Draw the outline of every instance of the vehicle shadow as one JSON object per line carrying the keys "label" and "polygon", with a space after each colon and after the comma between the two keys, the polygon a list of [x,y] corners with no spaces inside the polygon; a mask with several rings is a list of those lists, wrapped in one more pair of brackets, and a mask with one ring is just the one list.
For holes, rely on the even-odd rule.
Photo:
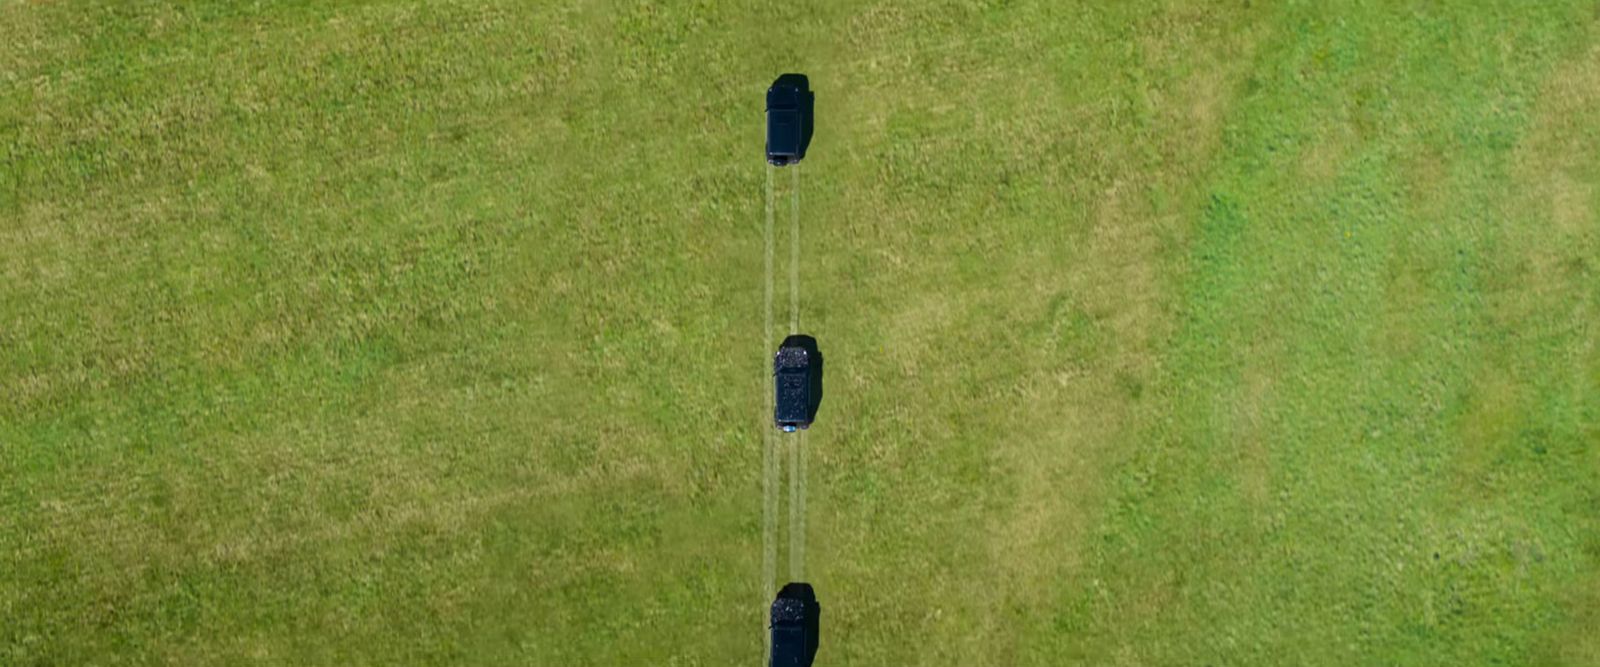
{"label": "vehicle shadow", "polygon": [[813,341],[811,350],[815,355],[815,383],[811,402],[807,409],[810,417],[814,421],[822,403],[825,388],[824,375],[825,368],[823,355]]}

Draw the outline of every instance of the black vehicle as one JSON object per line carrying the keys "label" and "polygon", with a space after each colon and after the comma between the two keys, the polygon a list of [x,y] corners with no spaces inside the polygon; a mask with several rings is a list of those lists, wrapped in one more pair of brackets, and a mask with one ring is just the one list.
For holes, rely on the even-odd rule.
{"label": "black vehicle", "polygon": [[809,89],[808,79],[802,74],[784,74],[777,79],[767,91],[766,100],[767,130],[766,153],[768,162],[779,167],[799,162],[804,157],[812,135],[812,113],[814,96]]}
{"label": "black vehicle", "polygon": [[822,356],[813,337],[798,334],[786,337],[774,358],[775,397],[775,426],[786,432],[809,428],[822,399]]}
{"label": "black vehicle", "polygon": [[797,582],[786,584],[778,594],[771,608],[770,625],[771,648],[770,667],[811,667],[819,646],[819,625],[820,607],[810,584]]}

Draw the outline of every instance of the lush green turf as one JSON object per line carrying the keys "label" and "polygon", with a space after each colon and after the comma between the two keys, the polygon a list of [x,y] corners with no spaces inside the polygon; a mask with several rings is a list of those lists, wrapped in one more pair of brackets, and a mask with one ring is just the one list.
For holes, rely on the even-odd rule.
{"label": "lush green turf", "polygon": [[1600,75],[1600,8],[1591,0],[1556,2],[839,2],[754,11],[755,3],[0,3],[0,664],[760,664],[761,458],[762,90],[778,72],[808,72],[817,91],[817,137],[803,170],[804,324],[829,355],[827,401],[811,437],[808,570],[825,606],[821,665],[1600,664]]}

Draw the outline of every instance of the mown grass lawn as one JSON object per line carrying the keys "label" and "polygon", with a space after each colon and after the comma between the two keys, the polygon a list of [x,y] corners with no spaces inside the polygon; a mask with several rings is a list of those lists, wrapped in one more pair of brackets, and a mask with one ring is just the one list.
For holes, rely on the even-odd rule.
{"label": "mown grass lawn", "polygon": [[1592,2],[1173,2],[830,2],[762,9],[746,3],[312,3],[0,2],[0,664],[762,664],[761,448],[767,355],[762,338],[762,91],[779,72],[806,72],[817,94],[817,137],[802,168],[803,325],[828,355],[828,398],[810,435],[807,572],[825,607],[819,665],[1600,665],[1600,7]]}

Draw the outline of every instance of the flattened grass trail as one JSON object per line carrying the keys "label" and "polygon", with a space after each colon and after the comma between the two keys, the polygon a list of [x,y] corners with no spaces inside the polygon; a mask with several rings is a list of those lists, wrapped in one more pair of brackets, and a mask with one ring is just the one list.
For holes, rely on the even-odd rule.
{"label": "flattened grass trail", "polygon": [[[1594,2],[1129,2],[512,3],[114,3],[0,2],[0,664],[760,665],[756,626],[784,548],[798,552],[826,610],[818,665],[1600,665],[1600,255],[1600,18]],[[781,452],[769,443],[771,390],[773,241],[762,220],[762,91],[781,72],[807,73],[816,94],[816,133],[804,166],[804,327],[827,352],[827,402],[791,475],[809,474],[803,551],[778,539]]]}
{"label": "flattened grass trail", "polygon": [[765,361],[757,375],[760,379],[756,390],[765,396],[764,409],[756,423],[762,435],[763,469],[762,491],[763,499],[763,522],[762,527],[763,553],[761,601],[758,606],[762,627],[765,628],[770,620],[765,605],[774,599],[777,589],[777,565],[778,501],[781,467],[773,421],[775,414],[775,390],[770,372],[771,366],[770,355],[774,354],[773,294],[774,290],[774,166],[768,165],[766,171],[764,233],[764,334],[757,358]]}

